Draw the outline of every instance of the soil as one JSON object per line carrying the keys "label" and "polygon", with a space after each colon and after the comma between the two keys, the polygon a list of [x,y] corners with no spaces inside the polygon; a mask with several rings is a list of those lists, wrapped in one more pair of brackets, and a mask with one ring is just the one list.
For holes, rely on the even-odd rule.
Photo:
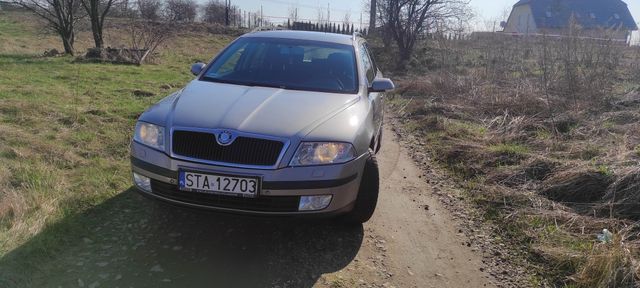
{"label": "soil", "polygon": [[[192,210],[167,205],[141,196],[133,190],[125,191],[79,217],[89,217],[93,220],[82,238],[65,240],[67,245],[44,263],[39,263],[28,286],[38,287],[321,287],[524,287],[526,283],[518,281],[525,272],[509,263],[507,249],[492,241],[488,228],[475,223],[463,204],[455,195],[455,183],[440,174],[417,155],[412,146],[401,146],[399,139],[404,139],[388,124],[382,148],[378,156],[381,171],[381,192],[376,213],[371,221],[359,227],[345,227],[330,221],[282,218],[267,219]],[[19,249],[30,249],[28,243]]]}

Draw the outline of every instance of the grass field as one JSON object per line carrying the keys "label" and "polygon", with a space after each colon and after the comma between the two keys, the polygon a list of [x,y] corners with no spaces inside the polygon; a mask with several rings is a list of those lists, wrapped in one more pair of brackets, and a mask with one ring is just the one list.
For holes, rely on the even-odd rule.
{"label": "grass field", "polygon": [[[637,211],[640,185],[635,185],[640,161],[639,87],[640,50],[627,51],[621,58],[626,66],[613,77],[603,72],[612,83],[603,83],[604,89],[585,89],[592,81],[578,83],[580,102],[545,98],[539,87],[542,71],[535,56],[517,62],[523,43],[494,44],[487,49],[468,49],[473,43],[464,42],[458,47],[429,47],[412,62],[417,74],[394,78],[400,86],[396,95],[390,98],[390,109],[400,117],[406,135],[417,138],[415,150],[451,173],[464,190],[462,197],[478,206],[478,218],[496,225],[491,237],[505,241],[519,254],[509,259],[531,269],[538,277],[530,280],[534,286],[621,287],[636,282],[640,242]],[[52,280],[45,277],[71,271],[80,274],[93,270],[76,270],[59,267],[59,262],[79,266],[92,261],[105,270],[103,257],[126,263],[128,255],[110,247],[115,242],[130,250],[154,239],[154,233],[168,233],[163,225],[172,225],[153,201],[143,201],[131,188],[128,145],[136,118],[148,107],[193,79],[188,69],[191,63],[208,59],[232,40],[233,36],[186,29],[162,47],[152,64],[140,66],[75,62],[73,57],[40,57],[43,51],[53,48],[60,50],[59,40],[53,34],[41,31],[39,24],[26,14],[0,12],[0,201],[0,287],[44,286]],[[616,218],[601,209],[609,201],[602,194],[611,190],[631,191],[612,212],[624,209],[626,215]],[[113,24],[106,29],[107,45],[118,47],[128,44],[125,35]],[[90,34],[85,28],[79,32],[76,48],[80,53],[92,45]],[[604,244],[596,242],[596,236],[604,227],[615,232],[614,243]],[[388,69],[393,65],[393,54],[386,50],[378,55]],[[564,70],[556,70],[557,88],[561,93],[567,87],[561,82]],[[62,286],[80,285],[81,279],[60,278]],[[588,99],[588,90],[605,91]],[[207,224],[188,217],[184,223]],[[139,261],[145,262],[149,255],[139,255]],[[234,228],[219,224],[218,229]],[[97,255],[84,255],[89,250]]]}
{"label": "grass field", "polygon": [[[43,58],[37,54],[57,46],[55,36],[40,32],[37,25],[23,25],[26,16],[19,14],[0,14],[0,164],[0,286],[5,287],[10,284],[21,286],[20,281],[33,277],[34,270],[22,269],[47,257],[64,247],[64,242],[81,237],[87,225],[91,226],[99,217],[83,217],[78,220],[70,220],[130,188],[130,168],[128,162],[129,144],[133,126],[138,115],[153,103],[181,87],[192,78],[188,67],[196,59],[205,60],[211,57],[233,38],[229,36],[209,35],[198,37],[186,35],[171,41],[162,48],[155,64],[141,66],[77,63],[70,57]],[[81,50],[89,39],[87,33],[80,33],[78,46]],[[28,243],[28,249],[7,253]],[[29,253],[29,261],[24,261],[25,253]]]}
{"label": "grass field", "polygon": [[[485,39],[454,41],[444,39],[432,41],[412,62],[417,68],[394,80],[399,86],[395,96],[389,97],[389,107],[400,119],[402,130],[416,139],[413,146],[427,165],[435,164],[447,171],[465,191],[460,196],[475,204],[478,218],[495,226],[492,236],[525,253],[510,256],[510,262],[518,262],[538,275],[532,280],[533,286],[556,287],[636,287],[638,283],[639,233],[640,187],[637,183],[640,160],[639,87],[640,49],[591,41],[577,42],[569,37],[555,42],[537,38],[510,38],[497,35]],[[605,227],[616,235],[611,243],[597,242],[597,236]],[[591,58],[602,62],[588,62]],[[547,67],[548,62],[558,66]],[[378,56],[389,55],[383,51]],[[426,71],[413,72],[421,68]]]}

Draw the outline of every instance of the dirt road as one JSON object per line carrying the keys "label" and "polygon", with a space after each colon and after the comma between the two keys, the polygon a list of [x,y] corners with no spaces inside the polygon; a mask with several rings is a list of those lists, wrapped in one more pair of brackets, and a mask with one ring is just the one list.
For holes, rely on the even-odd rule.
{"label": "dirt road", "polygon": [[[280,219],[263,219],[180,209],[147,199],[130,190],[121,193],[85,214],[68,219],[42,233],[78,222],[89,223],[82,226],[84,236],[65,239],[52,248],[56,256],[42,263],[33,263],[33,267],[18,267],[29,271],[23,279],[9,280],[19,286],[44,287],[466,287],[492,286],[484,273],[480,271],[481,258],[464,245],[464,237],[458,234],[451,216],[438,202],[419,170],[395,140],[396,136],[388,127],[385,132],[386,137],[379,158],[381,166],[382,188],[378,209],[372,221],[359,228],[345,228],[330,223]],[[18,269],[11,266],[11,257],[18,257],[34,247],[41,247],[36,238],[0,260],[0,269]]]}
{"label": "dirt road", "polygon": [[366,225],[374,235],[379,235],[387,240],[387,266],[394,275],[391,282],[398,287],[492,287],[490,283],[481,271],[481,257],[462,244],[465,240],[463,235],[458,235],[455,223],[450,214],[440,204],[437,198],[432,195],[432,189],[422,177],[422,173],[408,156],[408,152],[398,144],[397,135],[387,127],[382,149],[379,158],[382,178],[381,187],[381,196],[378,208],[372,221]]}

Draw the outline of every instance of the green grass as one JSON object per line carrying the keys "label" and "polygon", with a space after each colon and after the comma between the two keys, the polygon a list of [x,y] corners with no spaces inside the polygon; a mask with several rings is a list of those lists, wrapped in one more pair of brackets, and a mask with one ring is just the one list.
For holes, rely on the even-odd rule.
{"label": "green grass", "polygon": [[596,169],[598,172],[599,173],[605,176],[609,176],[612,177],[614,176],[614,172],[611,167],[608,166],[603,164],[598,164],[597,166],[596,164]]}
{"label": "green grass", "polygon": [[[159,88],[164,83],[185,83],[190,77],[187,73],[156,65],[138,67],[103,64],[74,64],[71,58],[38,58],[20,55],[1,55],[0,64],[0,111],[4,111],[0,120],[0,146],[11,147],[0,153],[0,160],[8,173],[0,183],[0,187],[15,191],[19,198],[0,197],[0,204],[14,210],[14,224],[0,232],[0,242],[5,243],[0,249],[0,253],[6,252],[33,235],[34,230],[20,228],[45,226],[61,216],[60,212],[71,213],[80,212],[59,205],[71,197],[81,195],[79,208],[95,205],[113,194],[124,190],[130,185],[129,180],[127,158],[130,136],[136,117],[147,107],[169,92]],[[137,98],[132,93],[135,88],[153,92],[157,96],[149,98]],[[46,222],[41,218],[43,209],[48,209]]]}
{"label": "green grass", "polygon": [[552,138],[553,136],[553,134],[551,132],[546,129],[537,129],[535,132],[536,139],[543,140],[548,140]]}
{"label": "green grass", "polygon": [[[80,214],[126,190],[131,186],[128,158],[131,133],[138,115],[151,105],[182,86],[193,78],[188,69],[194,59],[207,60],[228,43],[233,37],[221,35],[207,35],[194,42],[191,36],[180,37],[167,44],[154,64],[140,66],[74,62],[72,57],[43,58],[32,54],[31,49],[16,53],[3,51],[21,50],[13,46],[6,50],[0,49],[0,164],[0,258],[64,218]],[[6,39],[8,43],[38,43],[38,31],[23,27],[13,18],[0,14],[0,42]],[[31,262],[37,261],[38,257],[46,257],[58,239],[55,232],[36,243],[42,243]],[[135,90],[150,92],[153,97],[140,97],[133,95]],[[78,232],[68,227],[55,229],[66,235]],[[48,48],[45,43],[35,50],[43,51]],[[166,83],[173,87],[166,90]]]}
{"label": "green grass", "polygon": [[15,19],[10,17],[6,17],[4,13],[0,11],[0,39],[4,37],[20,37],[20,35],[28,31],[22,28],[22,25]]}
{"label": "green grass", "polygon": [[499,144],[495,144],[488,147],[488,150],[494,153],[502,155],[516,156],[523,155],[529,153],[529,148],[523,145],[514,143],[503,143]]}

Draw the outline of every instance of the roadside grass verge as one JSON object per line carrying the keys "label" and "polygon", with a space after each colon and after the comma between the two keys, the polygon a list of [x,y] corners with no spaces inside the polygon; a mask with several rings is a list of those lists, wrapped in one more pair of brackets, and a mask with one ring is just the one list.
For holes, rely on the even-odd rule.
{"label": "roadside grass verge", "polygon": [[[197,42],[193,35],[180,36],[167,44],[157,57],[155,64],[139,66],[90,63],[76,63],[72,57],[43,58],[37,54],[51,48],[48,36],[41,38],[36,26],[21,25],[22,14],[8,16],[0,11],[0,27],[2,42],[0,46],[0,164],[0,258],[63,218],[79,214],[128,189],[131,185],[128,159],[130,138],[136,119],[147,107],[180,88],[193,77],[189,71],[190,64],[197,59],[206,61],[231,40],[231,35],[200,35]],[[48,233],[50,239],[40,239],[41,246],[27,259],[17,259],[25,264],[34,263],[53,252],[53,244],[65,237],[72,237],[81,230],[73,227],[61,227],[59,233]],[[7,271],[0,272],[0,278],[25,277],[30,271],[11,270],[25,275],[6,275]],[[81,38],[80,43],[90,40]]]}
{"label": "roadside grass verge", "polygon": [[[411,135],[417,149],[459,181],[463,193],[458,197],[474,204],[478,218],[493,224],[492,238],[513,248],[512,261],[536,273],[529,283],[535,287],[631,287],[639,281],[637,260],[640,256],[637,221],[640,217],[639,208],[640,185],[635,185],[640,174],[636,167],[640,160],[640,131],[638,107],[640,90],[628,84],[634,76],[629,69],[635,65],[627,54],[633,51],[624,50],[615,74],[620,77],[603,84],[604,94],[590,98],[567,98],[573,91],[558,90],[547,99],[539,86],[540,72],[534,69],[535,61],[525,61],[517,65],[498,68],[478,64],[460,63],[452,67],[434,67],[432,71],[395,77],[398,90],[389,98],[389,108],[397,117],[403,131]],[[606,228],[614,233],[614,241],[600,244],[596,236]],[[478,57],[465,54],[469,45],[479,44],[464,42],[459,44],[465,57]],[[495,59],[497,65],[502,65],[505,59]]]}
{"label": "roadside grass verge", "polygon": [[[64,215],[76,213],[83,209],[97,204],[130,185],[127,159],[131,130],[139,113],[165,93],[160,86],[166,83],[186,82],[189,78],[187,74],[156,66],[135,67],[104,64],[73,64],[71,57],[45,58],[3,55],[0,59],[0,65],[4,68],[0,72],[0,128],[0,147],[5,147],[0,155],[3,164],[1,183],[4,196],[0,198],[1,216],[5,224],[0,234],[2,245],[0,252],[5,253]],[[133,90],[148,90],[156,96],[145,98],[134,96]]]}

